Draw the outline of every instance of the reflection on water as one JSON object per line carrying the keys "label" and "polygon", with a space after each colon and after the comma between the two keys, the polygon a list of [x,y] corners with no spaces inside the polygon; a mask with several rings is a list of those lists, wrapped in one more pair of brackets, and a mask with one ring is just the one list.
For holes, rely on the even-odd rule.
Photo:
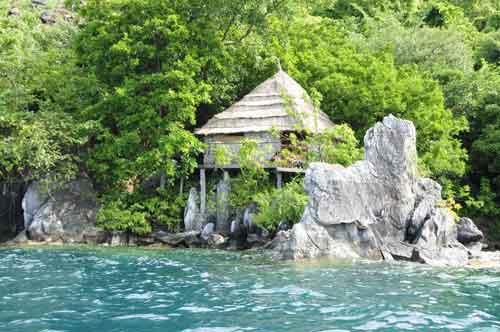
{"label": "reflection on water", "polygon": [[300,263],[273,263],[259,258],[251,259],[245,254],[210,251],[174,250],[176,251],[116,249],[47,248],[22,249],[0,248],[0,332],[50,332],[62,331],[75,332],[101,331],[150,332],[233,332],[248,331],[273,332],[410,331],[500,331],[500,271],[457,269],[437,269],[415,264],[349,263],[324,260]]}

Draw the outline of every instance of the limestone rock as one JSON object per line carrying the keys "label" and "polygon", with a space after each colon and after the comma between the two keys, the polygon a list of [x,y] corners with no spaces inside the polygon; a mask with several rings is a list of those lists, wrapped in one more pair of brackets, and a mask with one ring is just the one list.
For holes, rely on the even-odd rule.
{"label": "limestone rock", "polygon": [[246,238],[247,232],[245,226],[242,224],[237,220],[233,220],[231,223],[230,231],[230,235],[232,239],[242,241]]}
{"label": "limestone rock", "polygon": [[296,259],[329,256],[344,258],[360,257],[390,260],[395,259],[415,260],[435,265],[459,266],[467,264],[467,249],[457,241],[457,228],[452,216],[438,204],[441,198],[441,187],[434,180],[417,177],[416,133],[414,125],[409,121],[398,119],[391,115],[386,117],[367,132],[364,139],[365,149],[365,159],[346,168],[339,165],[330,165],[322,163],[313,163],[306,172],[305,187],[309,200],[300,223],[294,225],[290,231],[280,231],[270,247],[274,249],[274,256],[286,259]]}
{"label": "limestone rock", "polygon": [[215,229],[215,224],[213,223],[209,223],[205,225],[201,233],[201,238],[206,241],[208,241],[209,237],[214,233]]}
{"label": "limestone rock", "polygon": [[29,240],[27,236],[26,231],[22,231],[13,239],[12,239],[5,243],[8,245],[13,245],[24,244],[28,242]]}
{"label": "limestone rock", "polygon": [[144,235],[140,236],[137,236],[135,240],[136,245],[141,246],[150,246],[155,244],[156,242],[156,240],[150,235]]}
{"label": "limestone rock", "polygon": [[83,242],[87,244],[94,245],[103,244],[108,242],[108,238],[109,236],[108,232],[102,229],[96,228],[89,228],[83,235]]}
{"label": "limestone rock", "polygon": [[28,186],[28,187],[22,201],[22,206],[24,217],[24,225],[25,229],[28,229],[32,222],[35,215],[42,205],[45,204],[49,197],[47,189],[41,188],[41,183],[35,182]]}
{"label": "limestone rock", "polygon": [[477,227],[471,219],[467,218],[461,218],[457,225],[458,229],[457,230],[458,234],[457,238],[459,242],[465,245],[473,244],[478,242],[484,239],[484,235]]}
{"label": "limestone rock", "polygon": [[469,261],[469,266],[475,268],[492,268],[499,269],[500,267],[500,251],[483,251],[478,253],[475,257],[472,257]]}
{"label": "limestone rock", "polygon": [[196,188],[191,188],[185,210],[184,217],[184,225],[185,231],[201,231],[203,224],[203,219],[200,213],[198,203],[198,193]]}
{"label": "limestone rock", "polygon": [[270,235],[268,231],[262,228],[257,228],[256,232],[248,234],[246,240],[247,245],[250,247],[258,247],[263,246],[268,244],[270,239]]}
{"label": "limestone rock", "polygon": [[417,248],[415,252],[417,253],[415,260],[422,261],[431,265],[440,266],[462,266],[467,264],[468,260],[468,253],[466,248],[457,241],[457,227],[453,217],[445,208],[436,208],[430,217],[422,227],[418,235],[415,243]]}
{"label": "limestone rock", "polygon": [[109,245],[113,247],[126,246],[128,246],[128,236],[127,232],[123,231],[114,231],[110,233],[109,240]]}
{"label": "limestone rock", "polygon": [[41,188],[40,183],[34,183],[30,185],[23,199],[22,205],[24,210],[25,220],[25,226],[29,239],[36,241],[60,241],[72,243],[85,243],[85,236],[94,234],[97,230],[95,226],[96,216],[98,207],[95,193],[89,180],[87,179],[79,179],[66,184],[56,189],[52,193],[50,190]]}
{"label": "limestone rock", "polygon": [[186,246],[190,246],[194,244],[199,242],[200,231],[187,231],[189,232],[175,233],[168,233],[162,232],[154,233],[153,236],[155,239],[165,244],[172,246],[179,246],[183,245]]}
{"label": "limestone rock", "polygon": [[220,234],[214,233],[212,233],[208,238],[208,243],[209,247],[219,249],[224,247],[226,243],[226,238]]}

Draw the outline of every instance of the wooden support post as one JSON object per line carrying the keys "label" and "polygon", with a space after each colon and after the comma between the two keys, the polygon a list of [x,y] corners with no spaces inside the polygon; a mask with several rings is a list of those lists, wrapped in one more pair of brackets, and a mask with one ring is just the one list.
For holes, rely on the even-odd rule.
{"label": "wooden support post", "polygon": [[276,176],[276,181],[277,179],[276,185],[278,189],[281,189],[283,184],[282,179],[282,173],[279,171],[277,171]]}
{"label": "wooden support post", "polygon": [[205,170],[204,168],[200,168],[200,212],[202,216],[205,216],[206,210],[206,177]]}

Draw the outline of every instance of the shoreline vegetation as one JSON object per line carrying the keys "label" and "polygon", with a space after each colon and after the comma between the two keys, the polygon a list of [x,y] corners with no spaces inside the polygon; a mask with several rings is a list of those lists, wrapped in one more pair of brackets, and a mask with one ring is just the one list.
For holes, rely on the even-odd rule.
{"label": "shoreline vegetation", "polygon": [[[443,187],[439,205],[459,220],[461,216],[470,216],[485,235],[490,250],[500,249],[500,6],[498,1],[466,1],[444,0],[406,1],[245,0],[175,1],[131,0],[94,1],[20,0],[0,3],[0,232],[11,237],[18,236],[33,220],[37,221],[29,235],[43,242],[49,226],[43,212],[58,211],[78,222],[96,239],[103,235],[94,224],[115,235],[115,241],[156,233],[167,241],[178,241],[172,234],[189,232],[184,223],[190,200],[199,205],[200,197],[191,197],[191,190],[200,184],[198,172],[207,144],[194,132],[282,68],[303,87],[313,108],[324,112],[336,126],[326,133],[303,132],[278,138],[288,143],[273,162],[278,166],[293,165],[305,170],[310,164],[319,161],[348,166],[363,158],[362,141],[366,130],[389,114],[412,121],[416,127],[417,175],[431,179]],[[283,187],[276,188],[274,176],[259,160],[262,153],[258,142],[247,140],[236,156],[220,149],[214,152],[218,164],[223,165],[229,158],[238,160],[239,172],[232,172],[230,182],[221,181],[222,166],[206,174],[207,223],[223,217],[228,233],[202,239],[216,248],[233,240],[229,233],[239,234],[253,227],[253,245],[265,245],[279,230],[287,230],[300,220],[308,198],[302,185],[303,177],[283,179]],[[64,197],[77,202],[77,210],[58,205],[57,195],[62,189]],[[33,194],[35,206],[21,206],[26,193]],[[217,197],[226,195],[226,206],[220,207]],[[29,189],[39,185],[41,199]],[[91,197],[78,198],[91,190]],[[71,234],[81,240],[83,234]]]}

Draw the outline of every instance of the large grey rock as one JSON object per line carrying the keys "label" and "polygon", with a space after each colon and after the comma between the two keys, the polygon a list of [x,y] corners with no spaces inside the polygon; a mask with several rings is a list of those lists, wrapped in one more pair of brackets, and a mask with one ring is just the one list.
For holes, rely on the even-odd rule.
{"label": "large grey rock", "polygon": [[29,239],[36,241],[60,241],[72,243],[86,243],[85,239],[87,235],[91,236],[96,233],[95,221],[98,207],[95,193],[89,180],[87,179],[79,179],[63,185],[59,188],[53,190],[42,188],[39,183],[34,183],[30,185],[24,197],[22,205],[24,210],[25,220],[25,226]]}
{"label": "large grey rock", "polygon": [[209,223],[204,226],[202,231],[201,234],[201,238],[206,241],[208,241],[209,237],[215,232],[215,224],[213,223]]}
{"label": "large grey rock", "polygon": [[457,228],[458,235],[457,237],[458,241],[465,245],[474,244],[484,239],[484,235],[478,228],[471,219],[467,218],[461,218],[457,224],[458,230]]}
{"label": "large grey rock", "polygon": [[216,228],[217,232],[224,234],[229,234],[231,225],[230,214],[230,206],[229,197],[231,188],[230,183],[230,178],[228,173],[224,171],[224,176],[219,182],[216,187],[216,216],[217,214],[216,223]]}
{"label": "large grey rock", "polygon": [[113,247],[128,246],[128,236],[127,232],[123,231],[114,231],[109,234],[109,245]]}
{"label": "large grey rock", "polygon": [[401,259],[422,261],[434,265],[464,265],[467,261],[467,251],[457,240],[457,229],[453,218],[446,210],[439,208],[438,203],[441,198],[441,187],[433,180],[417,177],[416,132],[412,122],[388,116],[367,132],[364,139],[365,149],[365,160],[360,161],[349,167],[319,163],[313,163],[306,172],[305,187],[310,199],[300,222],[289,231],[280,231],[272,244],[275,256],[286,259],[297,259],[324,256],[332,256],[342,258],[362,257],[376,259]]}
{"label": "large grey rock", "polygon": [[185,210],[184,217],[184,225],[185,231],[200,231],[203,226],[203,219],[200,213],[199,209],[198,200],[199,202],[198,196],[198,192],[196,188],[191,188]]}
{"label": "large grey rock", "polygon": [[5,243],[8,245],[13,245],[24,244],[28,242],[29,242],[29,240],[27,236],[26,231],[21,231],[15,238],[10,240]]}
{"label": "large grey rock", "polygon": [[443,208],[435,208],[420,230],[415,243],[416,247],[414,260],[421,261],[436,266],[462,266],[467,264],[468,260],[468,253],[466,248],[457,241],[457,227],[453,217],[449,211]]}
{"label": "large grey rock", "polygon": [[49,198],[48,189],[43,187],[40,182],[35,182],[28,186],[28,187],[22,201],[22,206],[24,217],[24,223],[25,229],[28,229],[32,222],[36,213],[39,211],[40,207],[46,203]]}
{"label": "large grey rock", "polygon": [[212,233],[208,238],[208,243],[209,247],[216,249],[220,249],[224,247],[226,245],[226,241],[227,242],[225,237],[221,235],[216,233]]}
{"label": "large grey rock", "polygon": [[407,241],[411,242],[415,241],[422,227],[434,211],[438,203],[441,199],[441,186],[433,180],[426,178],[419,178],[416,183],[414,190],[415,190],[415,208],[412,213],[411,219],[408,224],[406,238]]}
{"label": "large grey rock", "polygon": [[156,240],[164,244],[176,247],[177,246],[191,246],[199,243],[199,237],[201,233],[200,231],[187,231],[189,232],[175,233],[171,233],[159,232],[152,235]]}

